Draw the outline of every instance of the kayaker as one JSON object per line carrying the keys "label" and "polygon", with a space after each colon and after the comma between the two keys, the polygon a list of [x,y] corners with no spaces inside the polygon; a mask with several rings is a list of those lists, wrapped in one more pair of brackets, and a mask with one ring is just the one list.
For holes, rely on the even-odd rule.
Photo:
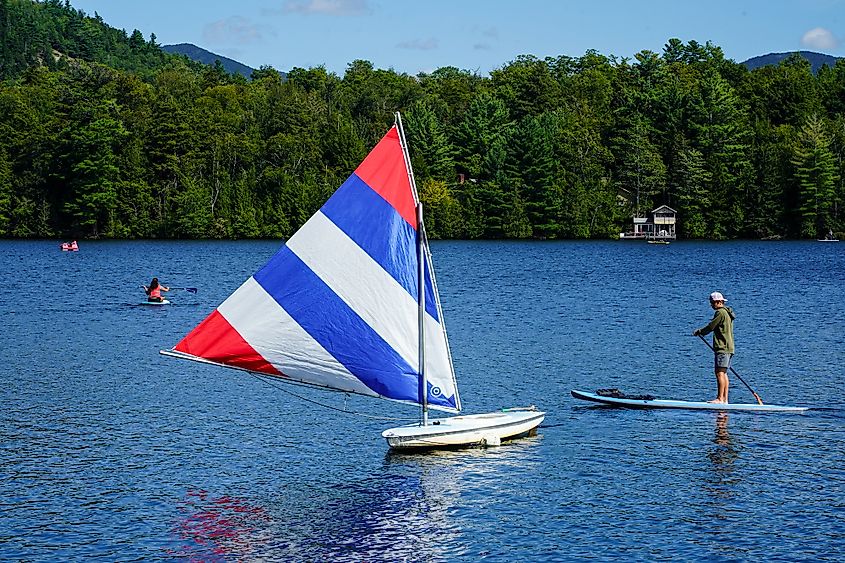
{"label": "kayaker", "polygon": [[712,403],[728,403],[729,380],[727,374],[735,350],[733,334],[733,322],[735,315],[731,308],[724,305],[726,300],[721,292],[712,292],[709,297],[710,305],[714,310],[714,314],[711,320],[706,326],[694,331],[693,335],[698,336],[713,333],[714,371],[717,382],[717,398],[708,402]]}
{"label": "kayaker", "polygon": [[148,301],[153,302],[161,302],[165,299],[161,295],[161,290],[166,292],[170,290],[169,288],[161,285],[156,277],[154,277],[151,282],[149,286],[143,286],[146,293],[148,297]]}

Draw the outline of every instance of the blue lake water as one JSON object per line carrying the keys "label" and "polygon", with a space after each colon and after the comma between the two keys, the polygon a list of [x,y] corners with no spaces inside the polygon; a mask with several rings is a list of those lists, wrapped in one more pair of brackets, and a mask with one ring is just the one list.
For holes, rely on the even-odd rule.
{"label": "blue lake water", "polygon": [[[368,418],[315,405],[298,397],[359,414],[415,419],[415,410],[389,402],[294,387],[274,388],[243,373],[159,356],[158,349],[171,347],[278,250],[279,242],[83,242],[79,253],[61,253],[55,241],[0,241],[0,311],[5,329],[0,356],[0,560],[395,561],[739,560],[842,561],[845,549],[845,243],[785,242],[678,242],[667,246],[628,242],[434,242],[433,255],[464,408],[468,414],[533,403],[549,412],[538,436],[489,449],[413,455],[391,454],[379,433],[398,422]],[[575,402],[568,391],[611,387],[668,398],[706,400],[715,396],[711,351],[690,333],[712,317],[706,295],[721,290],[737,313],[735,368],[766,402],[822,407],[801,415],[612,410]],[[198,287],[198,293],[171,291],[172,306],[143,307],[140,287],[155,274],[168,285]],[[731,401],[752,402],[751,394],[732,376]]]}

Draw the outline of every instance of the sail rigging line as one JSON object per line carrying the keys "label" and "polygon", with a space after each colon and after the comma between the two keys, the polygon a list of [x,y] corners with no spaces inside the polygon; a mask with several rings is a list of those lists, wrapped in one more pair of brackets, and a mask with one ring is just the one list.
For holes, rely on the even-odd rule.
{"label": "sail rigging line", "polygon": [[[238,366],[216,362],[171,349],[165,349],[158,352],[162,355],[235,370],[242,371],[259,379],[275,387],[293,396],[302,398],[307,401],[349,414],[359,414],[354,411],[345,411],[304,398],[276,384],[299,386],[330,392],[369,397],[369,395],[348,390],[342,390],[309,382],[301,381],[287,377],[283,377],[267,374]],[[417,419],[408,417],[382,417],[360,413],[361,416],[371,418],[380,418],[384,420],[411,421]],[[405,402],[387,397],[381,397],[388,400],[400,402]]]}
{"label": "sail rigging line", "polygon": [[[352,411],[340,408],[313,400],[293,392],[276,383],[279,383],[269,376],[248,371],[249,374],[258,380],[272,387],[303,401],[328,409],[351,415],[356,415],[365,418],[380,420],[403,421],[415,420],[416,419],[405,417],[390,417],[375,415],[369,415],[359,411]],[[349,393],[344,393],[348,398]],[[304,386],[311,386],[302,384]]]}

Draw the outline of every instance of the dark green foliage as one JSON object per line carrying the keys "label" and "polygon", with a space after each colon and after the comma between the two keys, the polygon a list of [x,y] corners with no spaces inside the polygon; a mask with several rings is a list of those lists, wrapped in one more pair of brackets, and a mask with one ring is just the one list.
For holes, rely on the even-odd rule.
{"label": "dark green foliage", "polygon": [[824,123],[816,116],[811,116],[800,132],[798,143],[795,148],[792,163],[795,167],[795,175],[799,196],[801,221],[800,226],[800,235],[806,237],[823,236],[836,227],[833,216],[836,202],[836,188],[839,180],[828,136],[824,129]]}
{"label": "dark green foliage", "polygon": [[523,55],[485,77],[449,66],[413,77],[355,60],[341,78],[322,67],[290,70],[287,77],[267,66],[253,72],[250,80],[231,76],[218,65],[205,67],[162,52],[153,35],[117,30],[59,0],[0,0],[0,236],[157,237],[220,238],[288,237],[312,215],[357,166],[402,110],[413,166],[430,238],[608,238],[630,229],[631,216],[666,204],[678,210],[680,236],[697,238],[808,237],[845,230],[845,62],[813,74],[802,57],[788,57],[779,66],[751,70],[726,59],[718,46],[669,39],[661,54],[645,51],[626,61],[589,51],[582,56],[541,59]]}
{"label": "dark green foliage", "polygon": [[74,64],[78,61],[98,62],[114,68],[149,76],[153,70],[176,56],[165,54],[156,43],[153,35],[147,43],[136,29],[130,37],[125,31],[109,27],[96,12],[92,18],[63,0],[44,0],[38,3],[31,0],[0,0],[0,79],[14,78],[31,66],[45,66],[51,69]]}

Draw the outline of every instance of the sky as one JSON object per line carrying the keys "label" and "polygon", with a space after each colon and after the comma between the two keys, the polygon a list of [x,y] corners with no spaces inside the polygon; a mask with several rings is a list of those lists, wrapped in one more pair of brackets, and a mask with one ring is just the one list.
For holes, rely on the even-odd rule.
{"label": "sky", "polygon": [[486,75],[525,54],[543,58],[563,55],[579,57],[589,50],[622,58],[647,50],[660,53],[669,38],[710,42],[722,48],[725,56],[738,62],[767,53],[806,50],[845,57],[845,0],[711,0],[707,2],[683,0],[306,0],[71,0],[72,5],[90,15],[99,14],[109,25],[132,32],[136,28],[148,38],[153,32],[159,44],[191,43],[254,68],[269,66],[281,71],[322,66],[342,77],[349,63],[360,58],[380,68],[413,75],[449,66]]}

